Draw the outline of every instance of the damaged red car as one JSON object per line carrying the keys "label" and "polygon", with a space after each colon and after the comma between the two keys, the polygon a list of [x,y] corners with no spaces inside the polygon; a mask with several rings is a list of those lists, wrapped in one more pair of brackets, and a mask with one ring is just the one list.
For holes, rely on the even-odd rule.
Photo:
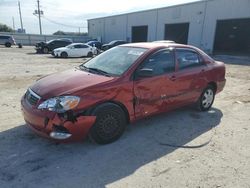
{"label": "damaged red car", "polygon": [[215,61],[201,50],[191,46],[172,43],[136,43],[122,45],[111,49],[105,52],[74,69],[50,75],[42,78],[29,88],[21,100],[21,105],[24,118],[27,125],[37,133],[42,136],[58,141],[68,142],[81,140],[89,135],[96,143],[103,144],[111,143],[119,138],[124,132],[126,125],[136,120],[178,108],[182,106],[194,103],[202,111],[209,110],[213,103],[215,94],[223,90],[225,83],[225,67],[223,62]]}

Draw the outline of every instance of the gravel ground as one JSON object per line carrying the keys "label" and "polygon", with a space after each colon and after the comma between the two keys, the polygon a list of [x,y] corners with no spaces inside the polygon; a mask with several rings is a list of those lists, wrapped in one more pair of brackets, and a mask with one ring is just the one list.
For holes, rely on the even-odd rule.
{"label": "gravel ground", "polygon": [[[213,108],[208,112],[199,112],[189,107],[184,108],[165,114],[158,115],[135,123],[129,126],[123,137],[115,143],[103,146],[96,145],[88,141],[70,144],[56,144],[37,136],[26,127],[20,111],[20,99],[28,87],[37,79],[45,75],[70,68],[84,62],[84,58],[62,59],[55,59],[50,55],[43,55],[35,54],[33,48],[25,47],[21,49],[0,47],[0,105],[1,109],[0,120],[0,188],[10,187],[33,188],[56,187],[60,188],[69,187],[161,187],[181,188],[185,187],[196,188],[219,187],[250,188],[250,61],[250,57],[240,57],[216,56],[215,58],[226,62],[227,74],[227,83],[223,92],[217,95]],[[162,143],[184,146],[205,146],[194,148],[182,148],[166,146]]]}

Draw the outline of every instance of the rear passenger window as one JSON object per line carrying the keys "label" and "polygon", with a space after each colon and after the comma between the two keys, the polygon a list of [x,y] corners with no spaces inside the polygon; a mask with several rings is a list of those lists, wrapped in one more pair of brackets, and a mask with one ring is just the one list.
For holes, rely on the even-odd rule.
{"label": "rear passenger window", "polygon": [[144,62],[142,67],[140,68],[152,69],[153,71],[153,76],[161,75],[167,73],[176,71],[175,70],[175,66],[174,55],[173,50],[164,49],[157,52],[152,55]]}
{"label": "rear passenger window", "polygon": [[76,45],[73,47],[78,48],[82,48],[82,45]]}
{"label": "rear passenger window", "polygon": [[81,48],[88,48],[88,46],[86,45],[81,45]]}
{"label": "rear passenger window", "polygon": [[203,64],[200,58],[199,54],[194,51],[185,49],[176,49],[176,56],[178,61],[179,69],[180,70],[188,68],[195,67],[203,65]]}

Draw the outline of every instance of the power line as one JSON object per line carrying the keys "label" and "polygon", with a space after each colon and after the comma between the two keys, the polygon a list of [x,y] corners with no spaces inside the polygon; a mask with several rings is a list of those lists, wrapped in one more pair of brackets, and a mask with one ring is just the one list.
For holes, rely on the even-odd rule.
{"label": "power line", "polygon": [[68,27],[73,28],[71,27],[76,28],[87,28],[87,26],[82,27],[70,25],[61,23],[50,19],[44,16],[43,17],[44,19],[52,23],[66,27]]}

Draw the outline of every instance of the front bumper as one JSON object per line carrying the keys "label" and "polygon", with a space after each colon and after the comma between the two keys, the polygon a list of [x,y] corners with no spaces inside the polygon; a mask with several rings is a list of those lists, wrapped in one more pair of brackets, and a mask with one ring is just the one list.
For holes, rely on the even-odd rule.
{"label": "front bumper", "polygon": [[60,57],[60,52],[56,51],[53,51],[52,54],[54,57]]}
{"label": "front bumper", "polygon": [[40,47],[36,46],[35,49],[37,53],[41,53],[42,51],[42,47]]}
{"label": "front bumper", "polygon": [[[21,107],[24,119],[28,127],[29,127],[40,136],[45,137],[58,142],[67,142],[80,141],[84,139],[87,135],[90,129],[94,123],[97,117],[93,116],[83,116],[77,117],[75,122],[65,120],[64,118],[53,112],[47,111],[38,110],[35,106],[30,105],[24,97],[21,100]],[[59,130],[66,130],[67,132],[63,131],[63,132]],[[60,136],[61,134],[61,137],[57,137]],[[54,135],[57,134],[57,136]]]}
{"label": "front bumper", "polygon": [[226,83],[226,79],[225,79],[221,81],[218,81],[217,84],[217,92],[215,93],[217,93],[221,92],[224,88]]}

